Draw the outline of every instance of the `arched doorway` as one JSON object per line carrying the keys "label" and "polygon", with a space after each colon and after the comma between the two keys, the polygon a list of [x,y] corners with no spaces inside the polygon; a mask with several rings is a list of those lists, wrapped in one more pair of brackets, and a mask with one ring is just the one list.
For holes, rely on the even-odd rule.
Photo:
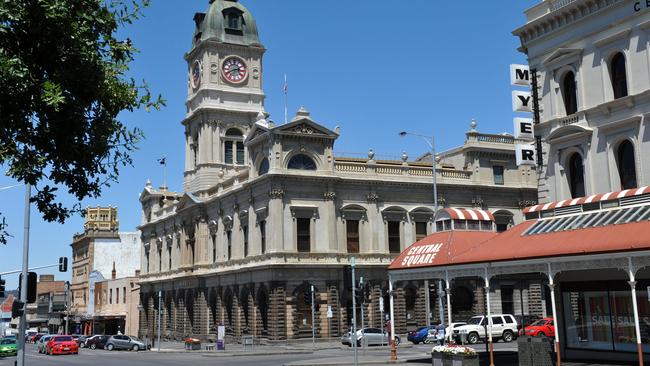
{"label": "arched doorway", "polygon": [[268,335],[268,321],[269,301],[268,291],[262,284],[257,291],[257,305],[260,313],[261,319],[261,324],[262,328],[261,333],[264,337]]}

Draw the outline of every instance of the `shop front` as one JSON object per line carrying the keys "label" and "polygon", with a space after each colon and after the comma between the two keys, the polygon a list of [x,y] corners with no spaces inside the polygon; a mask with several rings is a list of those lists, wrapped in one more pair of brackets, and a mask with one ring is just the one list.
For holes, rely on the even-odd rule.
{"label": "shop front", "polygon": [[[511,229],[484,240],[480,239],[460,251],[442,246],[439,250],[445,254],[428,263],[406,266],[404,260],[420,246],[428,245],[426,238],[406,249],[389,267],[389,282],[422,279],[432,280],[443,279],[449,294],[454,281],[470,278],[481,278],[484,282],[486,315],[503,310],[494,300],[499,292],[496,283],[500,278],[536,275],[543,276],[550,293],[550,316],[554,318],[556,349],[559,364],[565,360],[633,361],[643,365],[643,358],[650,359],[650,220],[650,190],[642,188],[533,207],[526,210],[527,220]],[[452,321],[453,304],[447,295],[448,322]]]}

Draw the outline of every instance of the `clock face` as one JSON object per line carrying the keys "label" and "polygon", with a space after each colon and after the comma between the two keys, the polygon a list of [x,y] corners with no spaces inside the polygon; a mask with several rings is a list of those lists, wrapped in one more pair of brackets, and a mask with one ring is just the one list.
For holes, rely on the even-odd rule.
{"label": "clock face", "polygon": [[201,65],[199,61],[198,60],[193,63],[193,64],[191,72],[191,83],[193,88],[197,88],[200,84],[201,80]]}
{"label": "clock face", "polygon": [[247,68],[245,63],[238,58],[232,57],[227,59],[223,63],[222,68],[223,76],[229,81],[233,83],[239,83],[245,80],[247,73]]}

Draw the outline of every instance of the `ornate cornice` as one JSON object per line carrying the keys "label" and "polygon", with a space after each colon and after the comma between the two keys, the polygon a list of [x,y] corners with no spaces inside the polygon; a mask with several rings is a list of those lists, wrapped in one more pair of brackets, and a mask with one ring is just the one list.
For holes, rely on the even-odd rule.
{"label": "ornate cornice", "polygon": [[334,201],[336,198],[336,192],[328,191],[330,192],[325,192],[323,195],[324,200],[327,201]]}
{"label": "ornate cornice", "polygon": [[284,197],[285,193],[283,189],[279,188],[275,188],[269,191],[269,197],[272,199],[281,199]]}
{"label": "ornate cornice", "polygon": [[379,201],[380,197],[377,193],[373,192],[369,192],[366,197],[368,203],[376,203]]}

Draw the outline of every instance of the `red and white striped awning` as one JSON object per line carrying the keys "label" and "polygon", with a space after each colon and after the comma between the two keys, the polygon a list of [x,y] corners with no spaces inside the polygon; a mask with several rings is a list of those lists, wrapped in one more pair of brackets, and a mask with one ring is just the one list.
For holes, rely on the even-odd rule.
{"label": "red and white striped awning", "polygon": [[492,213],[488,211],[479,209],[452,208],[446,208],[439,211],[445,211],[449,215],[451,219],[466,220],[494,221],[495,221],[494,217]]}
{"label": "red and white striped awning", "polygon": [[619,199],[621,198],[635,196],[650,193],[650,186],[643,186],[645,187],[629,189],[621,191],[592,195],[591,196],[565,200],[532,206],[528,207],[523,210],[524,214],[532,212],[536,212],[549,210],[557,208],[566,207],[603,201]]}

